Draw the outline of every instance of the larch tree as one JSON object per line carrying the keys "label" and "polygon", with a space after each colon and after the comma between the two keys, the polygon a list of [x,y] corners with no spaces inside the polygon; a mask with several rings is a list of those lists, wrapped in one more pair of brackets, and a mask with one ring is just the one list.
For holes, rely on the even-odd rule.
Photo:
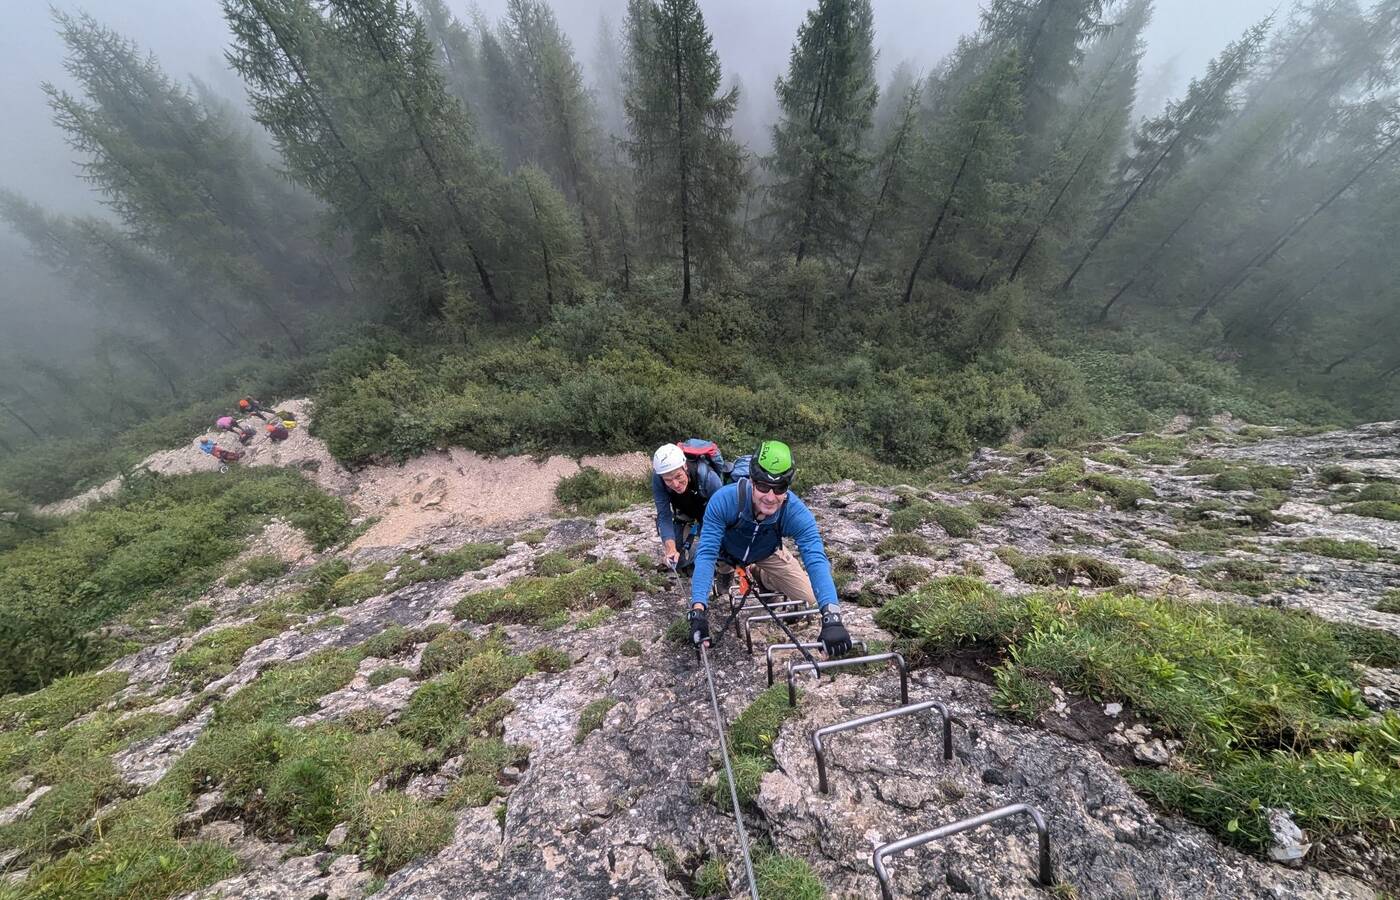
{"label": "larch tree", "polygon": [[688,306],[692,299],[692,272],[717,274],[728,257],[735,230],[734,218],[743,184],[742,152],[731,136],[730,125],[738,100],[737,89],[721,93],[722,75],[720,61],[696,0],[630,0],[627,19],[628,61],[625,105],[629,132],[627,146],[637,171],[636,201],[639,225],[666,254],[678,257],[681,279],[680,305]]}
{"label": "larch tree", "polygon": [[811,250],[833,258],[854,243],[864,180],[871,163],[864,146],[879,97],[874,75],[873,20],[869,0],[820,0],[799,28],[786,75],[776,81],[781,118],[773,128],[773,154],[764,161],[773,181],[768,190],[779,243],[792,249],[799,264]]}

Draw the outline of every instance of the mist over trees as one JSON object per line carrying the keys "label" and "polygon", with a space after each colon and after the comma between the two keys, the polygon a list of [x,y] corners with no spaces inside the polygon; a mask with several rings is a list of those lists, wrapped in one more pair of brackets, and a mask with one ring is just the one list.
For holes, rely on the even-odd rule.
{"label": "mist over trees", "polygon": [[[445,0],[221,0],[230,35],[225,58],[247,95],[223,98],[206,84],[174,78],[133,40],[85,14],[53,13],[76,90],[44,85],[51,111],[108,214],[70,217],[41,208],[20,184],[2,185],[0,217],[75,300],[102,311],[93,351],[70,366],[35,364],[7,353],[0,435],[9,449],[85,431],[55,405],[102,424],[121,396],[145,411],[192,400],[212,361],[248,352],[295,363],[337,329],[369,324],[410,340],[470,344],[480,333],[525,332],[613,299],[684,320],[704,304],[758,321],[819,356],[835,332],[957,365],[989,358],[1027,334],[1043,345],[1159,346],[1230,364],[1242,375],[1329,404],[1339,417],[1394,414],[1400,364],[1400,296],[1393,245],[1400,236],[1400,3],[1326,0],[1284,8],[1227,42],[1176,97],[1161,97],[1162,73],[1141,71],[1152,0],[991,0],[976,29],[930,72],[899,63],[883,85],[876,77],[881,24],[867,0],[812,0],[776,84],[739,84],[719,56],[698,0],[629,0],[623,21],[599,20],[592,34],[565,35],[548,0],[510,0],[498,21]],[[761,144],[739,133],[741,113],[766,115]]]}

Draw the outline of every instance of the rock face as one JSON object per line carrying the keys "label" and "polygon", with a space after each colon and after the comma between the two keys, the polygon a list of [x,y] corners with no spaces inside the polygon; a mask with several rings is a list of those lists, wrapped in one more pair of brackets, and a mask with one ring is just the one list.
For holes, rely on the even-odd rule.
{"label": "rock face", "polygon": [[[705,678],[692,651],[662,636],[683,608],[681,585],[646,569],[651,585],[600,626],[579,612],[557,627],[506,625],[503,638],[515,653],[553,646],[573,662],[564,671],[532,674],[508,690],[503,740],[529,748],[528,762],[498,772],[506,795],[483,807],[457,810],[450,843],[378,880],[355,851],[354,823],[342,823],[320,847],[285,844],[233,817],[213,784],[186,814],[183,833],[229,844],[243,864],[239,875],[188,896],[195,898],[398,898],[684,898],[705,859],[726,861],[733,896],[746,896],[730,809],[702,797],[719,761]],[[764,776],[747,818],[750,836],[809,864],[834,898],[879,896],[870,856],[878,845],[1010,803],[1027,802],[1042,811],[1050,830],[1056,877],[1082,897],[1369,898],[1384,871],[1396,858],[1358,847],[1345,874],[1321,869],[1286,810],[1274,814],[1275,862],[1236,852],[1200,829],[1154,810],[1124,781],[1120,766],[1172,767],[1179,746],[1116,704],[1093,704],[1060,694],[1044,728],[1016,724],[994,710],[987,685],[932,668],[913,672],[910,700],[939,699],[957,718],[954,760],[943,761],[937,716],[912,716],[833,736],[826,746],[830,794],[820,795],[810,735],[818,727],[897,705],[897,682],[887,671],[806,683],[796,714],[771,736],[776,769]],[[1309,472],[1331,464],[1400,478],[1400,427],[1380,425],[1345,433],[1197,447],[1203,456],[1300,466],[1285,512],[1296,520],[1257,529],[1243,545],[1206,553],[1176,548],[1164,538],[1187,528],[1183,511],[1215,500],[1226,506],[1206,512],[1245,517],[1252,495],[1225,496],[1178,461],[1127,468],[1089,460],[1089,471],[1143,480],[1155,495],[1129,507],[1060,508],[1035,496],[994,498],[986,479],[1032,480],[1056,464],[1050,455],[979,451],[954,487],[928,491],[838,483],[802,493],[818,517],[830,552],[855,571],[842,596],[871,603],[897,592],[889,575],[912,562],[931,576],[976,572],[1006,592],[1033,590],[995,550],[1010,546],[1027,555],[1085,551],[1120,568],[1123,581],[1141,590],[1190,598],[1267,602],[1400,633],[1400,616],[1374,609],[1375,600],[1400,584],[1400,524],[1348,514]],[[549,530],[542,543],[511,542],[504,557],[462,578],[413,585],[337,609],[332,617],[258,643],[204,692],[220,699],[235,695],[271,665],[357,644],[393,626],[453,625],[451,610],[464,593],[504,585],[528,573],[543,554],[590,542],[589,556],[625,562],[656,551],[650,512],[641,508],[595,520],[535,521]],[[1033,881],[1036,841],[1029,820],[1016,817],[896,856],[890,862],[896,897],[1045,898]],[[178,717],[181,725],[116,753],[116,770],[133,791],[154,785],[206,729],[214,709],[191,707],[200,693],[171,673],[170,659],[190,646],[192,634],[137,652],[113,665],[132,677],[117,701]],[[352,680],[291,724],[305,729],[369,714],[393,721],[423,682],[403,677],[375,685],[370,672],[390,663],[416,669],[422,648],[393,660],[367,659]],[[931,556],[892,554],[879,546],[891,533],[891,509],[902,494],[956,505],[997,500],[1006,508],[958,538],[930,519],[913,530],[932,547]],[[764,657],[748,655],[731,629],[711,656],[726,726],[766,687]],[[1266,562],[1276,570],[1266,592],[1253,600],[1202,584],[1202,568],[1225,557]],[[1287,543],[1311,536],[1370,541],[1380,553],[1373,561],[1344,560],[1293,551]],[[205,631],[249,621],[248,607],[280,589],[275,585],[211,595],[220,620]],[[404,789],[427,802],[441,799],[463,762],[456,757],[415,772]],[[1377,710],[1400,702],[1400,682],[1393,671],[1371,674],[1366,700]],[[844,615],[855,638],[888,642],[867,608],[847,601]],[[440,549],[507,536],[503,531],[457,526],[438,530]],[[1087,704],[1100,721],[1102,740],[1071,739],[1070,714]],[[395,562],[408,547],[359,545],[353,560]],[[614,701],[596,731],[580,733],[580,712],[599,699]],[[50,786],[27,783],[25,801],[0,813],[17,819]],[[418,508],[437,509],[446,493],[428,479]],[[489,629],[477,623],[455,623],[478,637]],[[309,559],[285,577],[284,587],[299,578]]]}

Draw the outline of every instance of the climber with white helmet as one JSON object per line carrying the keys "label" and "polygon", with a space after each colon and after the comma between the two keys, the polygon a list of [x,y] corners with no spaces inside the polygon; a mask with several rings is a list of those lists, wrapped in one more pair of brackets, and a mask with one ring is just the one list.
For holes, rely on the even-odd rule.
{"label": "climber with white helmet", "polygon": [[671,443],[661,445],[652,456],[652,493],[656,508],[656,527],[662,543],[663,560],[669,565],[682,571],[689,567],[688,555],[704,515],[709,498],[723,486],[723,459],[714,443],[700,439],[690,439],[679,444]]}

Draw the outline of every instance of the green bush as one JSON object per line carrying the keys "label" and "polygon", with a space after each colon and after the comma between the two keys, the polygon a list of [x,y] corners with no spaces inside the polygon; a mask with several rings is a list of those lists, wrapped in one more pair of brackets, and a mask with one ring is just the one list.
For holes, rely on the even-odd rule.
{"label": "green bush", "polygon": [[1349,514],[1382,519],[1392,521],[1400,521],[1400,503],[1387,501],[1371,501],[1360,503],[1355,503],[1344,507],[1342,511]]}
{"label": "green bush", "polygon": [[1367,561],[1375,561],[1380,558],[1377,546],[1364,541],[1342,540],[1327,538],[1308,538],[1301,540],[1288,542],[1285,546],[1291,550],[1340,559]]}
{"label": "green bush", "polygon": [[539,623],[556,614],[573,610],[592,609],[602,605],[617,609],[630,605],[634,593],[642,587],[641,579],[636,573],[613,560],[604,560],[597,563],[587,565],[572,573],[552,578],[527,577],[504,587],[468,594],[454,608],[455,617],[475,622],[508,622]]}
{"label": "green bush", "polygon": [[93,632],[140,604],[142,609],[159,610],[162,604],[179,604],[211,583],[224,563],[239,552],[242,538],[259,528],[271,516],[282,516],[321,547],[331,542],[349,526],[346,507],[291,471],[260,467],[228,473],[133,479],[114,497],[70,517],[51,532],[0,554],[0,691],[31,690],[58,675],[100,664],[107,652]]}
{"label": "green bush", "polygon": [[245,584],[257,584],[280,576],[288,570],[289,564],[276,555],[259,555],[247,559],[240,568],[225,577],[225,585],[233,589]]}
{"label": "green bush", "polygon": [[1365,502],[1380,501],[1386,501],[1395,502],[1400,501],[1400,484],[1389,482],[1379,482],[1366,485],[1354,499]]}
{"label": "green bush", "polygon": [[577,474],[560,479],[555,488],[555,498],[567,510],[584,515],[592,516],[617,512],[648,501],[651,496],[649,481],[640,477],[622,477],[607,474],[590,467],[584,467]]}
{"label": "green bush", "polygon": [[883,559],[904,555],[908,555],[928,557],[933,555],[932,548],[923,538],[913,534],[902,533],[890,535],[883,539],[875,548],[878,556]]}

